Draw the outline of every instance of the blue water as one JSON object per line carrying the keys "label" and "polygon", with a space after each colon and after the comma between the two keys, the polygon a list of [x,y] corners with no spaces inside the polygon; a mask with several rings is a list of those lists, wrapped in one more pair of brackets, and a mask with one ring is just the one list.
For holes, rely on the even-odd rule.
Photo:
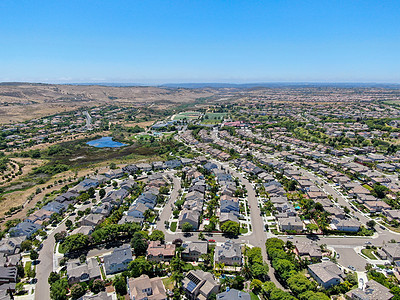
{"label": "blue water", "polygon": [[112,140],[112,137],[102,137],[102,138],[87,142],[86,144],[94,147],[101,148],[115,148],[125,146],[127,145],[119,142],[117,142]]}

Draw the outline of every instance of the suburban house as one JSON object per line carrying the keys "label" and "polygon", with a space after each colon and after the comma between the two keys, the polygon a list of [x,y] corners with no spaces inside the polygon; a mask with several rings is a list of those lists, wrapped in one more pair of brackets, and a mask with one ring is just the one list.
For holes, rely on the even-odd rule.
{"label": "suburban house", "polygon": [[68,205],[64,203],[61,203],[57,201],[52,201],[41,208],[44,210],[49,211],[60,214],[61,213],[68,207]]}
{"label": "suburban house", "polygon": [[186,296],[189,300],[206,299],[212,294],[218,293],[219,289],[219,285],[211,273],[200,270],[190,270],[182,281]]}
{"label": "suburban house", "polygon": [[393,299],[394,295],[390,293],[390,289],[387,288],[381,284],[373,280],[369,280],[365,285],[364,289],[362,289],[358,288],[350,291],[345,295],[350,299],[359,300],[388,300]]}
{"label": "suburban house", "polygon": [[105,270],[107,275],[116,273],[121,272],[127,270],[129,264],[132,260],[132,253],[131,248],[129,245],[125,245],[118,248],[114,249],[111,254],[104,256],[104,264]]}
{"label": "suburban house", "polygon": [[68,283],[71,285],[80,282],[84,282],[92,280],[101,278],[101,273],[99,264],[96,258],[90,258],[86,262],[82,263],[77,259],[68,262],[67,267],[67,273]]}
{"label": "suburban house", "polygon": [[308,270],[311,276],[316,280],[318,284],[327,289],[342,282],[344,277],[343,273],[336,264],[330,261],[318,263],[316,264],[312,264],[308,266]]}
{"label": "suburban house", "polygon": [[233,242],[229,240],[223,244],[215,247],[215,255],[214,259],[215,263],[224,263],[225,265],[229,265],[231,266],[236,265],[241,266],[242,264],[242,257],[241,244]]}
{"label": "suburban house", "polygon": [[129,209],[129,210],[127,213],[128,216],[132,216],[132,217],[144,219],[144,215],[145,211],[149,209],[147,206],[142,203],[135,202]]}
{"label": "suburban house", "polygon": [[4,238],[0,241],[0,253],[5,253],[3,254],[11,255],[19,252],[21,245],[21,243],[27,238],[24,236],[20,236],[16,237]]}
{"label": "suburban house", "polygon": [[11,237],[26,236],[26,238],[28,238],[32,236],[35,232],[41,228],[41,226],[37,224],[24,221],[18,224],[14,227],[10,228],[9,232]]}
{"label": "suburban house", "polygon": [[149,208],[151,209],[154,208],[157,203],[157,196],[154,194],[150,192],[145,192],[137,198],[135,202],[139,203],[143,203],[145,205]]}
{"label": "suburban house", "polygon": [[85,216],[81,219],[80,224],[82,226],[92,226],[94,227],[98,225],[103,221],[104,217],[104,215],[91,213],[91,214]]}
{"label": "suburban house", "polygon": [[281,231],[294,231],[299,232],[303,231],[303,223],[299,217],[290,216],[286,218],[279,218],[278,221]]}
{"label": "suburban house", "polygon": [[140,163],[135,166],[142,171],[148,172],[152,170],[152,166],[150,164],[146,163]]}
{"label": "suburban house", "polygon": [[93,295],[85,295],[78,299],[81,300],[113,300],[113,299],[112,295],[108,295],[106,291]]}
{"label": "suburban house", "polygon": [[50,221],[50,218],[53,213],[54,215],[54,212],[45,210],[43,208],[39,210],[38,210],[33,213],[26,219],[25,218],[25,222],[33,223],[37,224],[42,225],[43,222]]}
{"label": "suburban house", "polygon": [[221,225],[228,221],[232,221],[238,223],[240,223],[240,221],[238,217],[237,218],[237,213],[230,212],[228,213],[221,213],[220,216],[219,221],[220,225]]}
{"label": "suburban house", "polygon": [[322,257],[322,252],[320,248],[316,243],[312,242],[304,242],[296,241],[295,245],[294,243],[295,249],[295,253],[302,258],[312,258],[321,259]]}
{"label": "suburban house", "polygon": [[164,244],[159,241],[150,241],[148,246],[147,253],[147,260],[152,261],[160,262],[163,261],[169,261],[174,257],[175,253],[175,245],[173,244]]}
{"label": "suburban house", "polygon": [[192,211],[188,210],[184,209],[186,210],[182,210],[179,216],[178,223],[180,229],[182,229],[182,225],[185,223],[188,223],[192,225],[194,230],[197,230],[199,226],[199,221],[200,213],[197,211]]}
{"label": "suburban house", "polygon": [[400,243],[388,243],[382,247],[382,249],[387,255],[387,259],[392,263],[400,260]]}
{"label": "suburban house", "polygon": [[332,230],[334,230],[348,232],[358,232],[360,228],[360,222],[357,221],[353,219],[342,219],[332,218],[330,226]]}
{"label": "suburban house", "polygon": [[231,288],[233,289],[231,289],[228,287],[226,291],[218,294],[217,293],[216,300],[251,300],[251,296],[248,293]]}
{"label": "suburban house", "polygon": [[16,283],[17,279],[17,267],[13,266],[14,267],[6,267],[0,266],[0,285],[5,284],[12,283]]}
{"label": "suburban house", "polygon": [[229,197],[225,195],[221,197],[220,206],[220,212],[223,213],[228,213],[233,212],[238,214],[240,210],[239,206],[239,202],[238,198],[230,197]]}
{"label": "suburban house", "polygon": [[128,278],[128,294],[130,300],[166,300],[168,299],[165,288],[162,281],[159,277],[152,278],[150,279],[148,275],[144,274],[137,278]]}
{"label": "suburban house", "polygon": [[181,245],[184,249],[181,254],[182,255],[182,259],[188,261],[198,261],[201,257],[202,254],[207,254],[208,245],[208,241],[195,241],[191,242],[186,242]]}
{"label": "suburban house", "polygon": [[388,210],[384,210],[383,213],[387,218],[388,221],[390,222],[394,220],[400,221],[400,210],[396,210],[390,209]]}

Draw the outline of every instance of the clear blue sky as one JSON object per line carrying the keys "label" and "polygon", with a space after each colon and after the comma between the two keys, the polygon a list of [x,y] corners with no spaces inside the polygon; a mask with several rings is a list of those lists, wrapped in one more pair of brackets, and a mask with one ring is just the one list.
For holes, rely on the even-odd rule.
{"label": "clear blue sky", "polygon": [[69,82],[126,82],[149,83],[186,82],[278,82],[284,81],[351,82],[391,82],[400,83],[400,1],[335,0],[245,1],[200,0],[196,1],[150,1],[146,0],[130,1],[58,0],[40,1],[0,0],[0,81]]}

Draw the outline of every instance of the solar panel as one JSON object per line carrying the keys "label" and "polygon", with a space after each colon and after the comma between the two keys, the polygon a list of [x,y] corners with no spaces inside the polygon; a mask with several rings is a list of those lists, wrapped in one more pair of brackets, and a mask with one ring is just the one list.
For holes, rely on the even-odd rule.
{"label": "solar panel", "polygon": [[195,274],[189,273],[187,276],[187,278],[191,281],[196,285],[200,283],[198,282],[202,281],[194,275]]}
{"label": "solar panel", "polygon": [[196,284],[194,282],[190,281],[188,284],[187,289],[189,292],[193,292],[194,288],[195,290]]}

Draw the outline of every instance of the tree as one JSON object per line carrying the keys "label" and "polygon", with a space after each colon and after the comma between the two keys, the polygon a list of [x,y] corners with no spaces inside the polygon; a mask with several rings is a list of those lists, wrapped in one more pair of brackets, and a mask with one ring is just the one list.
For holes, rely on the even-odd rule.
{"label": "tree", "polygon": [[73,222],[69,219],[67,219],[65,223],[66,226],[69,231],[72,227],[73,225]]}
{"label": "tree", "polygon": [[99,193],[100,199],[104,198],[106,194],[106,193],[105,189],[101,188],[99,191]]}
{"label": "tree", "polygon": [[299,295],[307,291],[311,291],[315,289],[315,285],[307,278],[302,274],[300,273],[296,273],[298,274],[293,275],[288,278],[287,283],[292,292],[296,295]]}
{"label": "tree", "polygon": [[61,278],[63,279],[58,280],[51,285],[50,291],[50,295],[51,299],[56,300],[66,300],[67,298],[68,287],[68,283],[66,278]]}
{"label": "tree", "polygon": [[72,235],[71,235],[65,238],[64,242],[61,244],[61,248],[66,252],[74,251],[82,248],[87,247],[89,241],[87,236],[80,233]]}
{"label": "tree", "polygon": [[134,249],[135,255],[137,256],[141,256],[145,255],[146,251],[148,246],[146,241],[143,236],[140,232],[136,232],[131,240],[131,245]]}
{"label": "tree", "polygon": [[105,284],[103,280],[97,279],[95,281],[94,279],[91,290],[94,294],[96,294],[100,292],[105,290]]}
{"label": "tree", "polygon": [[94,187],[90,187],[87,193],[88,193],[88,194],[90,198],[94,198],[95,196],[95,188]]}
{"label": "tree", "polygon": [[181,259],[179,257],[175,256],[176,257],[172,258],[170,265],[173,272],[182,273],[183,271],[184,265],[185,267],[185,262]]}
{"label": "tree", "polygon": [[129,268],[132,277],[138,277],[142,275],[142,274],[151,275],[153,267],[151,263],[148,261],[142,256],[138,257],[129,263]]}
{"label": "tree", "polygon": [[188,222],[186,222],[182,224],[182,231],[185,232],[189,232],[193,230],[193,225]]}
{"label": "tree", "polygon": [[51,272],[48,278],[48,283],[51,285],[60,279],[60,275],[59,274],[55,272]]}
{"label": "tree", "polygon": [[70,290],[72,299],[78,299],[83,296],[86,292],[86,289],[81,285],[77,283],[73,285]]}
{"label": "tree", "polygon": [[245,278],[239,275],[238,275],[233,279],[232,284],[232,286],[231,287],[238,290],[243,290],[244,288],[244,286]]}
{"label": "tree", "polygon": [[21,245],[21,252],[28,251],[26,250],[31,250],[32,248],[32,241],[30,240],[26,240],[22,242]]}
{"label": "tree", "polygon": [[266,281],[268,277],[268,273],[269,269],[268,265],[265,263],[262,264],[256,263],[252,265],[250,269],[251,269],[251,273],[253,278],[258,279],[264,281]]}
{"label": "tree", "polygon": [[111,163],[110,164],[110,169],[116,169],[117,168],[115,163],[113,162]]}
{"label": "tree", "polygon": [[66,231],[63,231],[56,233],[54,236],[56,242],[61,242],[66,238],[67,234],[67,232]]}
{"label": "tree", "polygon": [[325,294],[321,292],[305,291],[307,292],[302,293],[299,297],[300,300],[329,300],[330,298]]}
{"label": "tree", "polygon": [[367,221],[366,225],[370,228],[374,228],[376,224],[377,223],[373,220],[368,220],[370,221]]}
{"label": "tree", "polygon": [[149,220],[152,216],[153,215],[153,211],[151,209],[147,209],[143,214],[145,220],[149,221]]}
{"label": "tree", "polygon": [[34,261],[36,261],[38,259],[39,255],[37,251],[33,250],[31,250],[30,255],[30,259]]}
{"label": "tree", "polygon": [[372,194],[373,194],[377,197],[382,199],[383,198],[385,197],[385,193],[388,189],[387,187],[382,185],[378,183],[377,183],[373,185],[373,189]]}
{"label": "tree", "polygon": [[240,229],[239,223],[232,221],[228,221],[221,225],[221,231],[227,235],[230,236],[235,236],[239,235]]}
{"label": "tree", "polygon": [[152,241],[158,241],[156,240],[163,242],[164,242],[165,238],[165,237],[164,233],[160,230],[153,230],[153,232],[149,235],[149,239]]}
{"label": "tree", "polygon": [[289,181],[288,181],[286,186],[288,191],[295,191],[297,183],[295,180],[291,180]]}
{"label": "tree", "polygon": [[250,285],[250,287],[254,293],[258,294],[261,290],[262,286],[262,282],[261,281],[257,279],[253,279]]}
{"label": "tree", "polygon": [[127,291],[126,280],[125,282],[125,277],[121,275],[115,277],[113,283],[116,293],[123,296],[124,295],[126,295]]}

